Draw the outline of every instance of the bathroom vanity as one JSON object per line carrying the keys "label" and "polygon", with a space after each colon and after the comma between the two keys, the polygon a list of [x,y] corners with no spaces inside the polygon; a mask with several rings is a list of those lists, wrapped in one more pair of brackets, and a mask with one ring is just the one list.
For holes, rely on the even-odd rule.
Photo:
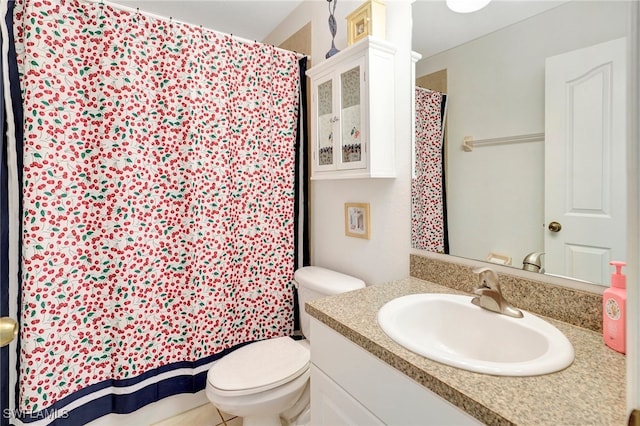
{"label": "bathroom vanity", "polygon": [[387,302],[401,296],[418,293],[462,293],[447,287],[411,277],[406,279],[379,285],[314,301],[307,304],[305,309],[312,317],[312,424],[328,424],[461,425],[466,424],[517,425],[626,425],[625,386],[625,356],[605,347],[600,333],[548,318],[543,318],[556,326],[570,341],[575,351],[575,361],[566,369],[547,375],[528,377],[501,377],[476,373],[441,364],[416,354],[395,343],[378,326],[376,318],[378,310]]}
{"label": "bathroom vanity", "polygon": [[482,424],[458,408],[379,359],[343,336],[317,320],[312,320],[312,375],[311,386],[313,398],[312,425],[351,425],[418,424],[426,426],[431,425],[477,425]]}

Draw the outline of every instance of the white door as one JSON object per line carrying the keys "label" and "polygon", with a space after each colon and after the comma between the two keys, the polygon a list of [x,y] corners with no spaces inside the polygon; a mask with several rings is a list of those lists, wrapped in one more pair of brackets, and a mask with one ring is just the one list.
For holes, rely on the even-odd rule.
{"label": "white door", "polygon": [[626,37],[546,59],[545,112],[545,267],[548,273],[563,275],[608,285],[610,273],[609,260],[626,260],[626,159]]}

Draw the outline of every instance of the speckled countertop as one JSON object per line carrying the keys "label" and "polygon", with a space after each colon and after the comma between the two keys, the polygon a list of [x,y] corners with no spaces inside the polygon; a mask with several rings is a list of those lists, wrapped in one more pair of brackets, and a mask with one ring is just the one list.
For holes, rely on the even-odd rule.
{"label": "speckled countertop", "polygon": [[416,293],[462,293],[453,289],[411,277],[313,301],[306,305],[307,312],[385,362],[483,422],[490,425],[626,425],[625,356],[603,345],[601,334],[556,320],[543,317],[564,333],[574,346],[575,360],[571,366],[557,373],[532,377],[498,377],[466,371],[435,362],[405,349],[387,337],[377,324],[376,316],[378,311],[386,302],[404,295]]}

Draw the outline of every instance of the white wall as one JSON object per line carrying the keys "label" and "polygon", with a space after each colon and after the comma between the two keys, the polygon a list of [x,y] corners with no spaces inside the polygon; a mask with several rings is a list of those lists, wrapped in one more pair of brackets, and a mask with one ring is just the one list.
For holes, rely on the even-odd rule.
{"label": "white wall", "polygon": [[[411,77],[411,1],[386,0],[386,39],[397,45],[395,77],[396,102],[396,159],[397,177],[393,179],[373,179],[312,181],[311,195],[312,233],[312,264],[329,268],[361,278],[368,284],[382,283],[409,276],[410,226],[410,193]],[[303,3],[266,41],[277,45],[308,22],[312,22],[312,64],[320,64],[332,44],[327,22],[328,16],[327,1],[312,1]],[[344,202],[370,202],[371,226],[371,240],[366,240],[344,236]],[[336,47],[341,50],[347,46],[345,17],[362,3],[362,1],[341,1],[337,3],[335,15],[338,25]]]}
{"label": "white wall", "polygon": [[522,22],[429,58],[422,59],[417,65],[416,75],[420,76],[446,68],[448,77],[448,144],[447,197],[451,254],[476,259],[484,259],[492,251],[511,256],[517,267],[529,251],[544,251],[543,207],[544,203],[544,143],[540,142],[477,148],[471,153],[462,151],[461,146],[464,136],[472,136],[476,139],[493,138],[544,132],[544,64],[547,57],[625,36],[627,32],[627,4],[615,1],[568,3]]}

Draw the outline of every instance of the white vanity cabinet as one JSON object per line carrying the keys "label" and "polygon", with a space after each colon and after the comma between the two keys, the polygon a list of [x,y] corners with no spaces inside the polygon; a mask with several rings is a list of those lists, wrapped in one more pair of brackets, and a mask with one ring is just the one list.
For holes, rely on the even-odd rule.
{"label": "white vanity cabinet", "polygon": [[333,179],[378,177],[383,178],[395,177],[395,149],[394,144],[395,132],[394,79],[395,47],[388,42],[369,36],[308,70],[306,74],[310,77],[312,94],[311,125],[312,179]]}
{"label": "white vanity cabinet", "polygon": [[455,406],[390,366],[327,326],[311,317],[311,426],[334,425],[436,425],[482,425],[480,422]]}

